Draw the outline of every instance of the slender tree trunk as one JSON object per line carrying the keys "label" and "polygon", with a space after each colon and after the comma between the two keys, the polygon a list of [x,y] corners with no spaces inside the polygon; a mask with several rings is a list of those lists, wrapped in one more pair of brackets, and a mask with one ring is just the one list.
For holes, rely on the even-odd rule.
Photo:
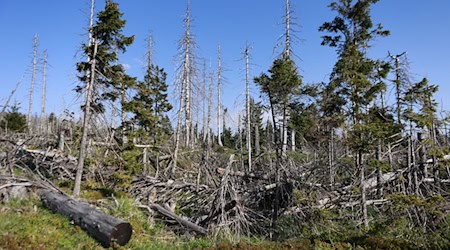
{"label": "slender tree trunk", "polygon": [[84,161],[86,157],[86,153],[88,144],[87,135],[88,137],[89,124],[91,116],[91,104],[93,88],[95,83],[95,78],[96,58],[98,44],[95,40],[94,47],[94,51],[91,60],[91,67],[89,75],[89,81],[86,87],[86,97],[84,115],[80,148],[76,174],[74,187],[73,194],[75,196],[79,196],[81,184],[82,172],[83,174]]}
{"label": "slender tree trunk", "polygon": [[11,92],[6,101],[0,113],[1,114],[5,113],[6,110],[9,105],[9,103],[22,82],[23,80],[23,76],[17,83],[15,87]]}
{"label": "slender tree trunk", "polygon": [[29,131],[32,132],[32,115],[33,101],[34,91],[35,79],[37,63],[37,58],[38,40],[38,36],[36,33],[33,40],[33,65],[31,83],[30,87],[29,106],[28,119],[27,119]]}
{"label": "slender tree trunk", "polygon": [[285,158],[287,157],[287,143],[288,139],[287,126],[288,115],[286,114],[288,113],[287,110],[286,104],[283,104],[283,108],[282,127],[281,131],[282,135],[282,157]]}
{"label": "slender tree trunk", "polygon": [[44,52],[43,71],[42,86],[41,105],[41,113],[40,117],[41,123],[41,131],[43,132],[47,132],[43,130],[47,127],[46,124],[45,114],[46,110],[46,76],[47,62],[48,54],[46,49]]}
{"label": "slender tree trunk", "polygon": [[217,131],[218,145],[222,147],[223,145],[221,138],[221,93],[221,81],[222,75],[221,77],[222,72],[221,57],[221,50],[219,45],[218,50],[218,79],[217,88],[218,94],[217,107]]}
{"label": "slender tree trunk", "polygon": [[238,142],[239,147],[241,168],[244,172],[245,171],[245,167],[243,159],[243,139],[242,135],[241,120],[241,116],[239,113],[238,118],[238,133],[239,137],[238,138],[239,142]]}
{"label": "slender tree trunk", "polygon": [[191,75],[192,77],[191,67],[192,69],[191,55],[192,51],[191,50],[192,44],[190,30],[191,25],[190,8],[190,2],[189,0],[186,11],[185,24],[185,32],[184,41],[185,45],[183,71],[183,77],[185,92],[185,139],[186,137],[185,144],[186,148],[190,148],[192,143],[191,138],[193,134],[192,127],[192,116],[191,112],[192,108],[192,82]]}
{"label": "slender tree trunk", "polygon": [[177,165],[178,155],[180,140],[180,136],[182,128],[182,115],[184,111],[184,97],[183,99],[185,89],[183,85],[184,84],[183,82],[181,88],[180,105],[180,109],[179,107],[177,126],[175,138],[175,145],[174,154],[171,171],[172,177],[176,177],[175,176]]}
{"label": "slender tree trunk", "polygon": [[206,129],[207,137],[207,144],[210,148],[212,140],[211,139],[211,127],[210,129],[211,123],[212,104],[213,85],[213,77],[211,73],[210,78],[208,98],[208,102],[207,121]]}
{"label": "slender tree trunk", "polygon": [[250,91],[249,70],[249,49],[248,44],[245,49],[245,53],[246,71],[246,106],[247,126],[247,130],[246,139],[247,143],[248,161],[248,171],[251,172],[252,170],[252,157],[251,136],[251,127],[250,106]]}
{"label": "slender tree trunk", "polygon": [[207,124],[206,120],[207,120],[206,112],[207,94],[206,95],[207,89],[207,84],[206,67],[206,63],[204,60],[203,71],[203,81],[202,100],[202,106],[203,104],[202,111],[202,127],[203,137],[202,139],[203,143],[206,143],[207,139],[207,133],[208,127],[207,129]]}
{"label": "slender tree trunk", "polygon": [[[383,174],[381,169],[379,167],[377,170],[377,189],[378,195],[379,197],[383,197],[383,185],[382,176]],[[377,148],[376,157],[378,162],[381,162],[382,160],[382,146],[380,140],[377,146]]]}
{"label": "slender tree trunk", "polygon": [[260,135],[259,126],[258,124],[254,124],[255,136],[254,135],[255,139],[255,143],[254,141],[255,149],[255,153],[257,157],[259,155],[261,151],[260,148]]}
{"label": "slender tree trunk", "polygon": [[124,83],[122,83],[121,90],[121,113],[122,131],[122,144],[125,145],[128,143],[127,130],[126,125],[126,121],[127,117],[126,112],[124,108],[125,103],[127,102],[126,93],[126,89],[124,85]]}
{"label": "slender tree trunk", "polygon": [[329,171],[330,177],[330,184],[333,185],[335,181],[334,164],[334,132],[333,128],[331,128],[330,133],[329,149],[328,156]]}
{"label": "slender tree trunk", "polygon": [[423,172],[423,176],[424,178],[428,178],[428,167],[426,161],[426,152],[425,145],[423,137],[423,134],[419,132],[420,133],[417,133],[418,140],[421,145],[420,146],[419,156],[420,160],[421,169]]}
{"label": "slender tree trunk", "polygon": [[368,219],[367,209],[366,194],[366,188],[364,184],[365,180],[365,167],[363,163],[363,155],[361,151],[359,151],[357,157],[357,166],[359,167],[360,171],[361,192],[361,205],[363,216],[363,221],[365,229],[367,230],[369,226]]}

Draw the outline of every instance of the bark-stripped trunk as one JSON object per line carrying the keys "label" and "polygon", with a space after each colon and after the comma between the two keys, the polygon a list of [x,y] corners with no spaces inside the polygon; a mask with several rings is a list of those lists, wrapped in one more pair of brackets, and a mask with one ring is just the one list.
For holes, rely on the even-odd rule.
{"label": "bark-stripped trunk", "polygon": [[218,145],[222,147],[223,145],[221,138],[221,87],[222,69],[221,54],[221,50],[219,45],[218,50],[218,73],[217,78],[218,76],[217,83],[217,109],[217,131]]}
{"label": "bark-stripped trunk", "polygon": [[98,44],[94,39],[92,31],[94,14],[95,0],[91,0],[89,26],[88,41],[88,45],[89,49],[94,43],[94,50],[91,56],[89,53],[87,56],[87,61],[91,63],[91,67],[87,74],[86,90],[86,94],[84,116],[83,121],[82,134],[80,144],[80,148],[75,179],[73,194],[75,197],[79,196],[81,184],[81,180],[83,171],[84,163],[86,156],[88,144],[87,135],[88,137],[89,126],[91,115],[91,106],[93,95],[95,80],[96,57]]}
{"label": "bark-stripped trunk", "polygon": [[363,222],[365,229],[368,229],[369,225],[368,220],[367,208],[366,195],[366,186],[364,185],[365,179],[365,167],[363,163],[363,153],[359,150],[357,157],[357,166],[360,170],[361,193],[361,204],[363,216]]}
{"label": "bark-stripped trunk", "polygon": [[211,122],[212,104],[213,85],[213,77],[211,73],[210,78],[208,98],[208,102],[207,121],[206,129],[207,137],[207,144],[209,148],[211,145],[212,140],[211,139],[211,127],[210,129]]}
{"label": "bark-stripped trunk", "polygon": [[202,102],[203,107],[202,108],[202,129],[203,137],[202,139],[203,143],[206,143],[207,137],[207,132],[206,119],[207,121],[206,112],[207,94],[206,95],[207,89],[207,84],[206,67],[206,63],[204,60],[203,71],[203,75]]}
{"label": "bark-stripped trunk", "polygon": [[334,160],[334,130],[335,129],[331,128],[330,135],[328,155],[328,160],[329,174],[330,184],[333,185],[334,185],[335,181]]}
{"label": "bark-stripped trunk", "polygon": [[127,130],[126,125],[126,121],[127,117],[126,112],[124,108],[125,103],[127,102],[126,93],[126,89],[124,83],[122,83],[121,90],[121,113],[122,131],[122,144],[124,145],[128,143]]}
{"label": "bark-stripped trunk", "polygon": [[32,117],[33,99],[34,91],[35,79],[37,63],[37,58],[38,40],[38,36],[36,33],[33,40],[33,65],[31,82],[30,87],[29,106],[28,118],[27,120],[28,124],[28,128],[31,133],[32,131]]}
{"label": "bark-stripped trunk", "polygon": [[[379,167],[377,170],[377,189],[378,195],[379,197],[383,197],[383,188],[382,175],[382,171]],[[377,146],[377,150],[376,155],[377,161],[381,162],[382,160],[382,146],[380,141]]]}
{"label": "bark-stripped trunk", "polygon": [[255,136],[254,134],[255,140],[254,144],[255,148],[255,154],[258,156],[260,153],[261,152],[260,147],[260,137],[259,124],[254,124]]}
{"label": "bark-stripped trunk", "polygon": [[79,196],[81,183],[82,174],[84,165],[84,161],[86,157],[87,148],[88,144],[87,135],[88,137],[89,124],[91,116],[91,109],[92,95],[93,89],[95,82],[95,78],[96,58],[98,44],[95,40],[93,54],[91,60],[91,67],[89,73],[89,81],[86,87],[86,97],[83,123],[81,140],[77,168],[73,193],[74,196]]}
{"label": "bark-stripped trunk", "polygon": [[184,74],[185,98],[185,106],[186,104],[185,113],[185,132],[186,139],[185,144],[188,148],[191,146],[192,120],[191,110],[192,106],[191,99],[192,101],[191,92],[192,94],[191,73],[191,57],[190,59],[191,51],[191,40],[190,29],[191,25],[190,8],[190,2],[188,2],[186,13],[186,17],[185,21],[186,25],[185,41],[184,39],[186,49],[184,56]]}
{"label": "bark-stripped trunk", "polygon": [[182,127],[182,115],[184,111],[184,99],[183,97],[185,89],[183,85],[184,84],[183,82],[181,88],[180,105],[180,109],[179,107],[177,126],[175,138],[175,145],[174,154],[171,171],[172,176],[175,177],[176,170],[177,166],[178,155],[180,140],[181,131]]}
{"label": "bark-stripped trunk", "polygon": [[43,71],[42,86],[41,105],[41,116],[40,114],[41,130],[43,132],[47,132],[46,129],[46,121],[45,117],[46,107],[46,76],[47,62],[48,54],[46,49],[44,52]]}
{"label": "bark-stripped trunk", "polygon": [[252,157],[251,136],[251,127],[250,106],[250,92],[249,71],[249,48],[250,47],[246,46],[245,51],[246,72],[246,106],[247,126],[247,132],[246,139],[247,143],[248,161],[248,169],[250,173],[252,170]]}

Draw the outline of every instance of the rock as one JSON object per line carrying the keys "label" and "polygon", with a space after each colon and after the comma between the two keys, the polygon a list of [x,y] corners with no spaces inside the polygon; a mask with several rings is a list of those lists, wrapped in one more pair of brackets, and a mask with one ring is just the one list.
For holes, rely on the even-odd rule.
{"label": "rock", "polygon": [[24,186],[12,186],[9,193],[9,198],[12,199],[23,199],[28,197],[28,192],[26,187]]}

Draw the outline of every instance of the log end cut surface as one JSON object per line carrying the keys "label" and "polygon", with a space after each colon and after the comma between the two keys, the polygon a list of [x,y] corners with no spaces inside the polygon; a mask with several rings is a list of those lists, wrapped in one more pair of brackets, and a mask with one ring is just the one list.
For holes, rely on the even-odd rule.
{"label": "log end cut surface", "polygon": [[123,223],[121,223],[115,226],[114,230],[111,235],[112,240],[117,242],[119,245],[123,246],[126,244],[127,244],[131,237],[132,233],[132,228],[130,224],[125,222]]}

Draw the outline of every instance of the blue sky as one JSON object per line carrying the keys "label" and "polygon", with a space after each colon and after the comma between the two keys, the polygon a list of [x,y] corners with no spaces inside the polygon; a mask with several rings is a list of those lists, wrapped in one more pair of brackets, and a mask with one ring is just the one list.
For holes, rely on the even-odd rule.
{"label": "blue sky", "polygon": [[[64,108],[79,113],[80,101],[72,90],[77,84],[75,65],[81,59],[80,44],[86,40],[86,30],[90,0],[65,1],[51,0],[0,0],[0,33],[2,37],[0,41],[0,105],[2,105],[19,79],[24,75],[24,80],[14,99],[21,103],[22,112],[28,112],[28,94],[31,76],[32,40],[35,33],[39,34],[39,53],[46,49],[49,55],[47,112],[63,113]],[[284,10],[284,0],[191,0],[193,21],[193,30],[198,46],[197,55],[208,60],[215,70],[217,63],[217,46],[221,44],[226,81],[223,89],[224,105],[235,113],[243,107],[244,80],[244,62],[241,58],[246,42],[252,45],[251,58],[251,78],[268,69],[277,54],[273,52],[283,29],[281,23]],[[431,83],[440,85],[440,91],[436,98],[449,111],[450,101],[447,97],[450,90],[448,82],[450,78],[450,30],[448,26],[450,22],[450,0],[382,0],[372,8],[372,16],[375,23],[381,22],[385,28],[391,31],[391,37],[377,39],[369,53],[373,58],[386,58],[388,50],[395,54],[407,51],[411,69],[417,80],[427,76]],[[137,36],[135,42],[121,58],[121,62],[129,66],[128,73],[142,79],[146,36],[151,29],[155,40],[154,57],[155,63],[164,68],[168,74],[168,83],[173,85],[174,79],[175,60],[177,53],[177,42],[182,35],[183,29],[182,21],[187,1],[173,0],[158,1],[154,0],[119,1],[119,6],[127,22],[124,34]],[[291,0],[294,6],[299,40],[295,45],[294,51],[297,56],[296,60],[305,83],[327,81],[337,55],[334,50],[320,45],[322,33],[318,32],[318,28],[323,22],[331,20],[335,15],[326,6],[331,2],[327,0]],[[36,89],[34,97],[34,113],[40,113],[40,90],[42,73],[38,72]],[[104,1],[97,0],[96,12],[104,7]],[[254,85],[252,92],[254,96],[260,96]]]}

